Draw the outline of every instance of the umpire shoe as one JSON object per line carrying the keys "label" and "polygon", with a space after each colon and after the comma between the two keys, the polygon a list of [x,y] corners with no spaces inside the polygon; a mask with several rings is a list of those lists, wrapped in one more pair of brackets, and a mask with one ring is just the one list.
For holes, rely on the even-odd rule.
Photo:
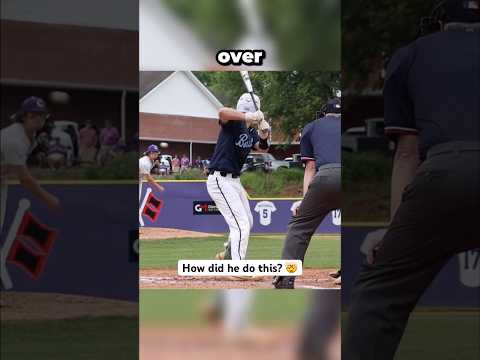
{"label": "umpire shoe", "polygon": [[293,277],[281,276],[277,276],[273,279],[272,283],[276,289],[294,289],[294,284],[295,278]]}

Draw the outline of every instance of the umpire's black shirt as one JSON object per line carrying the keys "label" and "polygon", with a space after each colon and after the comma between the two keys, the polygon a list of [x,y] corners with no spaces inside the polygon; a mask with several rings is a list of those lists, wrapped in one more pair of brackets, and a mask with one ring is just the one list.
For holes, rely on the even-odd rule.
{"label": "umpire's black shirt", "polygon": [[445,31],[421,38],[410,45],[401,49],[395,54],[388,67],[384,91],[385,109],[385,130],[387,135],[404,134],[418,134],[419,138],[421,159],[424,158],[428,149],[437,144],[453,141],[480,141],[480,23],[474,24],[450,24]]}

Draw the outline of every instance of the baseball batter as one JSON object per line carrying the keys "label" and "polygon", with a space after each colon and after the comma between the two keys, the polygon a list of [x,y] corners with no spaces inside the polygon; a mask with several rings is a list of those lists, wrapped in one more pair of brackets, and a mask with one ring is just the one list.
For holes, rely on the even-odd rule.
{"label": "baseball batter", "polygon": [[157,145],[152,144],[148,146],[147,150],[139,160],[139,199],[141,198],[142,190],[142,182],[146,181],[155,188],[159,191],[164,191],[164,187],[157,183],[150,173],[155,164],[155,162],[158,158],[160,152]]}
{"label": "baseball batter", "polygon": [[[253,219],[247,195],[240,181],[240,173],[247,157],[251,150],[266,152],[269,148],[270,127],[264,119],[264,115],[260,110],[255,111],[255,106],[250,94],[246,93],[239,98],[236,110],[231,108],[222,108],[219,112],[219,124],[221,128],[215,149],[210,162],[207,184],[207,190],[229,227],[229,249],[227,249],[225,257],[235,260],[241,260],[246,258],[250,231],[253,225]],[[255,100],[258,109],[260,109],[260,99],[255,94]]]}
{"label": "baseball batter", "polygon": [[[294,259],[303,261],[312,236],[327,214],[340,207],[341,179],[341,108],[340,99],[332,99],[327,104],[324,110],[325,116],[306,125],[302,133],[301,142],[301,158],[305,165],[304,182],[303,186],[304,196],[303,200],[294,204],[292,208],[293,216],[289,226],[282,253],[282,259]],[[284,277],[275,277],[273,283],[276,289],[293,289],[295,277]]]}
{"label": "baseball batter", "polygon": [[[42,201],[51,209],[57,209],[61,206],[58,198],[41,187],[29,171],[27,167],[27,159],[36,145],[36,133],[44,127],[48,113],[45,101],[37,97],[30,97],[23,101],[19,110],[14,116],[15,122],[0,131],[1,161],[1,183],[0,232],[2,231],[5,219],[7,208],[7,201],[8,189],[7,180],[12,179],[20,181],[21,185]],[[5,254],[1,254],[3,259]]]}

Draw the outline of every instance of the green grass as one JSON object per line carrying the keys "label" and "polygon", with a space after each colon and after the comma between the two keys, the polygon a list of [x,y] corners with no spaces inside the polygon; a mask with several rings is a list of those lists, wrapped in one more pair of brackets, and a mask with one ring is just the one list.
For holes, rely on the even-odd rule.
{"label": "green grass", "polygon": [[[427,359],[458,360],[467,360],[478,359],[480,354],[480,347],[478,340],[480,337],[480,315],[478,311],[455,312],[433,311],[422,311],[414,312],[410,318],[405,332],[394,360],[423,360]],[[344,322],[349,316],[344,314]]]}
{"label": "green grass", "polygon": [[110,360],[129,360],[138,357],[138,318],[104,317],[102,318],[83,318],[71,320],[23,321],[2,322],[0,354],[2,359],[17,360],[33,359],[38,360],[61,360],[65,359],[74,360],[90,360],[95,359]]}
{"label": "green grass", "polygon": [[[140,324],[188,326],[196,326],[204,324],[205,320],[202,316],[201,305],[213,301],[222,292],[213,290],[159,290],[145,289],[140,291]],[[278,291],[272,290],[254,290],[251,317],[256,324],[267,325],[288,325],[295,324],[303,319],[308,303],[309,290],[298,290],[282,294]]]}
{"label": "green grass", "polygon": [[274,172],[269,173],[261,172],[246,172],[241,177],[241,181],[246,190],[251,197],[301,197],[302,195],[303,179],[304,173],[303,169],[294,168],[292,169],[280,169]]}
{"label": "green grass", "polygon": [[[203,260],[214,259],[215,254],[224,249],[223,244],[226,240],[226,237],[211,237],[207,238],[193,238],[140,241],[140,268],[163,268],[176,269],[178,260]],[[340,266],[340,240],[338,236],[314,236],[311,241],[307,252],[304,265],[305,267],[326,268],[336,268]],[[259,235],[250,237],[247,254],[247,258],[251,260],[266,260],[279,259],[281,255],[285,235],[267,236],[262,236]]]}
{"label": "green grass", "polygon": [[411,318],[402,341],[397,355],[395,360],[413,360],[436,359],[461,360],[467,360],[478,359],[480,356],[480,346],[478,340],[480,337],[480,322],[479,313],[463,313],[414,313]]}

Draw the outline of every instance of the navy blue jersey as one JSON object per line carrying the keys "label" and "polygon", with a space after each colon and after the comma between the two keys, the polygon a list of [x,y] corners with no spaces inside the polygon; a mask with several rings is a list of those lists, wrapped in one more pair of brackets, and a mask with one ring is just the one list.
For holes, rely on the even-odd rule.
{"label": "navy blue jersey", "polygon": [[341,116],[326,115],[328,116],[316,120],[306,125],[302,132],[301,141],[301,158],[303,161],[312,160],[316,161],[316,168],[326,164],[341,163]]}
{"label": "navy blue jersey", "polygon": [[256,129],[247,127],[244,121],[235,121],[231,120],[224,124],[221,123],[221,129],[209,167],[209,171],[224,171],[238,176],[239,175],[247,157],[254,145],[260,140]]}
{"label": "navy blue jersey", "polygon": [[388,68],[384,90],[385,112],[385,131],[387,135],[394,138],[400,134],[418,134],[419,138],[420,155],[423,159],[429,148],[437,144],[453,141],[480,141],[480,30],[473,31],[457,28],[426,36],[399,50],[392,59]]}

